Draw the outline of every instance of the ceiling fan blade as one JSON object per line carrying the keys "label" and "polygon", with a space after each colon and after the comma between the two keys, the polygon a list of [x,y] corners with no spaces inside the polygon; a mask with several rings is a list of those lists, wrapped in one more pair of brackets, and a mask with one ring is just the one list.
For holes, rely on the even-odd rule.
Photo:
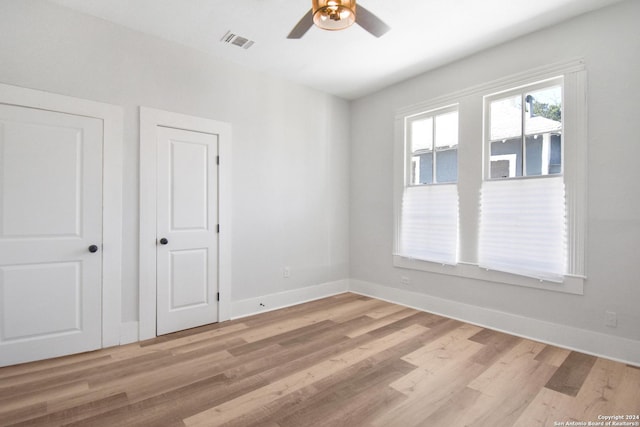
{"label": "ceiling fan blade", "polygon": [[358,24],[367,31],[376,37],[380,37],[390,30],[391,28],[371,12],[359,4],[358,3],[356,11],[356,23]]}
{"label": "ceiling fan blade", "polygon": [[300,39],[313,25],[313,12],[311,8],[301,19],[292,30],[287,37],[289,39]]}

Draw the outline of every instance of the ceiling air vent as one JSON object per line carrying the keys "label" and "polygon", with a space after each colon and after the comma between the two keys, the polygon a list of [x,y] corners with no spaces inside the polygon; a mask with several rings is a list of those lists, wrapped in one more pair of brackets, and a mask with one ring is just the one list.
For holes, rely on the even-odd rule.
{"label": "ceiling air vent", "polygon": [[245,49],[249,49],[255,42],[246,38],[233,33],[231,31],[227,31],[227,33],[222,37],[221,41],[225,43],[231,44]]}

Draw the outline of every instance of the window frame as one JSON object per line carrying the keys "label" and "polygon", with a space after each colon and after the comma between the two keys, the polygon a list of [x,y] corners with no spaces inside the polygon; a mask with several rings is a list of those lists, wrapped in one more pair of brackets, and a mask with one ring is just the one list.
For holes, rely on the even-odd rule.
{"label": "window frame", "polygon": [[[457,153],[459,145],[459,106],[456,102],[443,105],[438,105],[433,108],[421,109],[401,118],[402,152],[397,154],[402,160],[402,175],[400,189],[395,198],[396,228],[393,252],[395,256],[406,258],[406,255],[398,255],[403,252],[402,231],[402,208],[405,190],[426,187],[433,187],[433,191],[446,191],[446,187],[454,187],[457,193],[458,177],[458,158],[456,154],[456,177],[455,181],[423,183],[413,184],[412,173],[415,166],[413,146],[413,130],[412,123],[419,120],[432,119],[431,135],[432,139],[432,152],[431,165],[432,181],[437,181],[437,172],[435,164],[437,162],[436,135],[437,130],[436,121],[437,117],[455,112],[457,119],[457,137],[455,149]],[[455,243],[456,249],[455,260],[429,261],[425,259],[415,260],[424,263],[439,265],[456,265],[459,258],[459,238]],[[459,218],[456,228],[456,235],[459,235]],[[455,206],[457,211],[459,216],[459,206]],[[439,152],[448,151],[444,149]]]}
{"label": "window frame", "polygon": [[[510,179],[538,179],[547,177],[560,176],[564,176],[564,162],[565,158],[564,147],[564,126],[565,104],[564,95],[565,91],[564,84],[564,75],[553,77],[489,94],[483,96],[483,119],[484,123],[483,140],[483,179],[488,181]],[[541,175],[527,175],[526,132],[526,112],[524,105],[526,102],[524,94],[560,85],[561,90],[562,126],[560,132],[562,136],[561,151],[561,173]],[[522,153],[522,176],[495,178],[491,178],[491,147],[492,143],[498,141],[491,139],[491,102],[509,98],[515,96],[520,96],[522,102],[520,138]]]}
{"label": "window frame", "polygon": [[[457,184],[458,180],[458,170],[456,162],[456,177],[455,181],[437,182],[437,157],[439,152],[449,151],[454,149],[452,148],[438,149],[436,143],[436,134],[437,130],[436,117],[454,112],[458,113],[458,139],[455,150],[458,151],[459,141],[459,105],[456,103],[450,105],[444,106],[404,117],[405,149],[406,162],[405,177],[405,186],[438,185]],[[422,120],[432,118],[432,127],[431,131],[432,137],[432,147],[431,172],[432,170],[431,182],[427,183],[413,183],[412,174],[414,166],[412,146],[413,134],[411,124],[416,121]]]}
{"label": "window frame", "polygon": [[[587,73],[584,60],[580,58],[541,66],[441,96],[435,97],[428,101],[396,109],[394,137],[394,244],[392,258],[394,267],[433,273],[462,278],[571,294],[583,294],[586,275],[587,147]],[[479,190],[484,178],[484,118],[483,100],[484,96],[554,78],[564,76],[563,109],[563,177],[565,181],[568,228],[568,269],[575,273],[565,275],[563,283],[557,283],[481,268],[477,264],[477,246],[479,211]],[[448,106],[453,104],[459,104],[458,182],[460,198],[460,257],[457,265],[449,265],[413,259],[398,255],[402,196],[407,180],[405,118]],[[478,158],[480,162],[479,167],[473,166]],[[408,273],[400,271],[399,277]]]}

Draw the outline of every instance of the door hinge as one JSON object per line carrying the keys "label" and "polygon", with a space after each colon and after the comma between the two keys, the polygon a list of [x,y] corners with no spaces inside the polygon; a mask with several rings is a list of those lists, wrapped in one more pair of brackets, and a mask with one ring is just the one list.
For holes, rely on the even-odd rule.
{"label": "door hinge", "polygon": [[221,225],[217,224],[217,233],[220,233],[220,226]]}
{"label": "door hinge", "polygon": [[220,301],[220,294],[218,291],[217,296],[217,301]]}
{"label": "door hinge", "polygon": [[216,164],[219,165],[220,163],[220,156],[217,156],[216,159]]}

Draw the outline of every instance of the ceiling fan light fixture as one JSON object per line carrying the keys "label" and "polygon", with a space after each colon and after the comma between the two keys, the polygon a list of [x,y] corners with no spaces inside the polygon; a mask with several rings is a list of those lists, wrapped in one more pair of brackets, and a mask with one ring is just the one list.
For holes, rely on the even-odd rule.
{"label": "ceiling fan light fixture", "polygon": [[356,19],[356,4],[355,0],[312,0],[313,21],[317,27],[327,30],[342,30],[352,25]]}

